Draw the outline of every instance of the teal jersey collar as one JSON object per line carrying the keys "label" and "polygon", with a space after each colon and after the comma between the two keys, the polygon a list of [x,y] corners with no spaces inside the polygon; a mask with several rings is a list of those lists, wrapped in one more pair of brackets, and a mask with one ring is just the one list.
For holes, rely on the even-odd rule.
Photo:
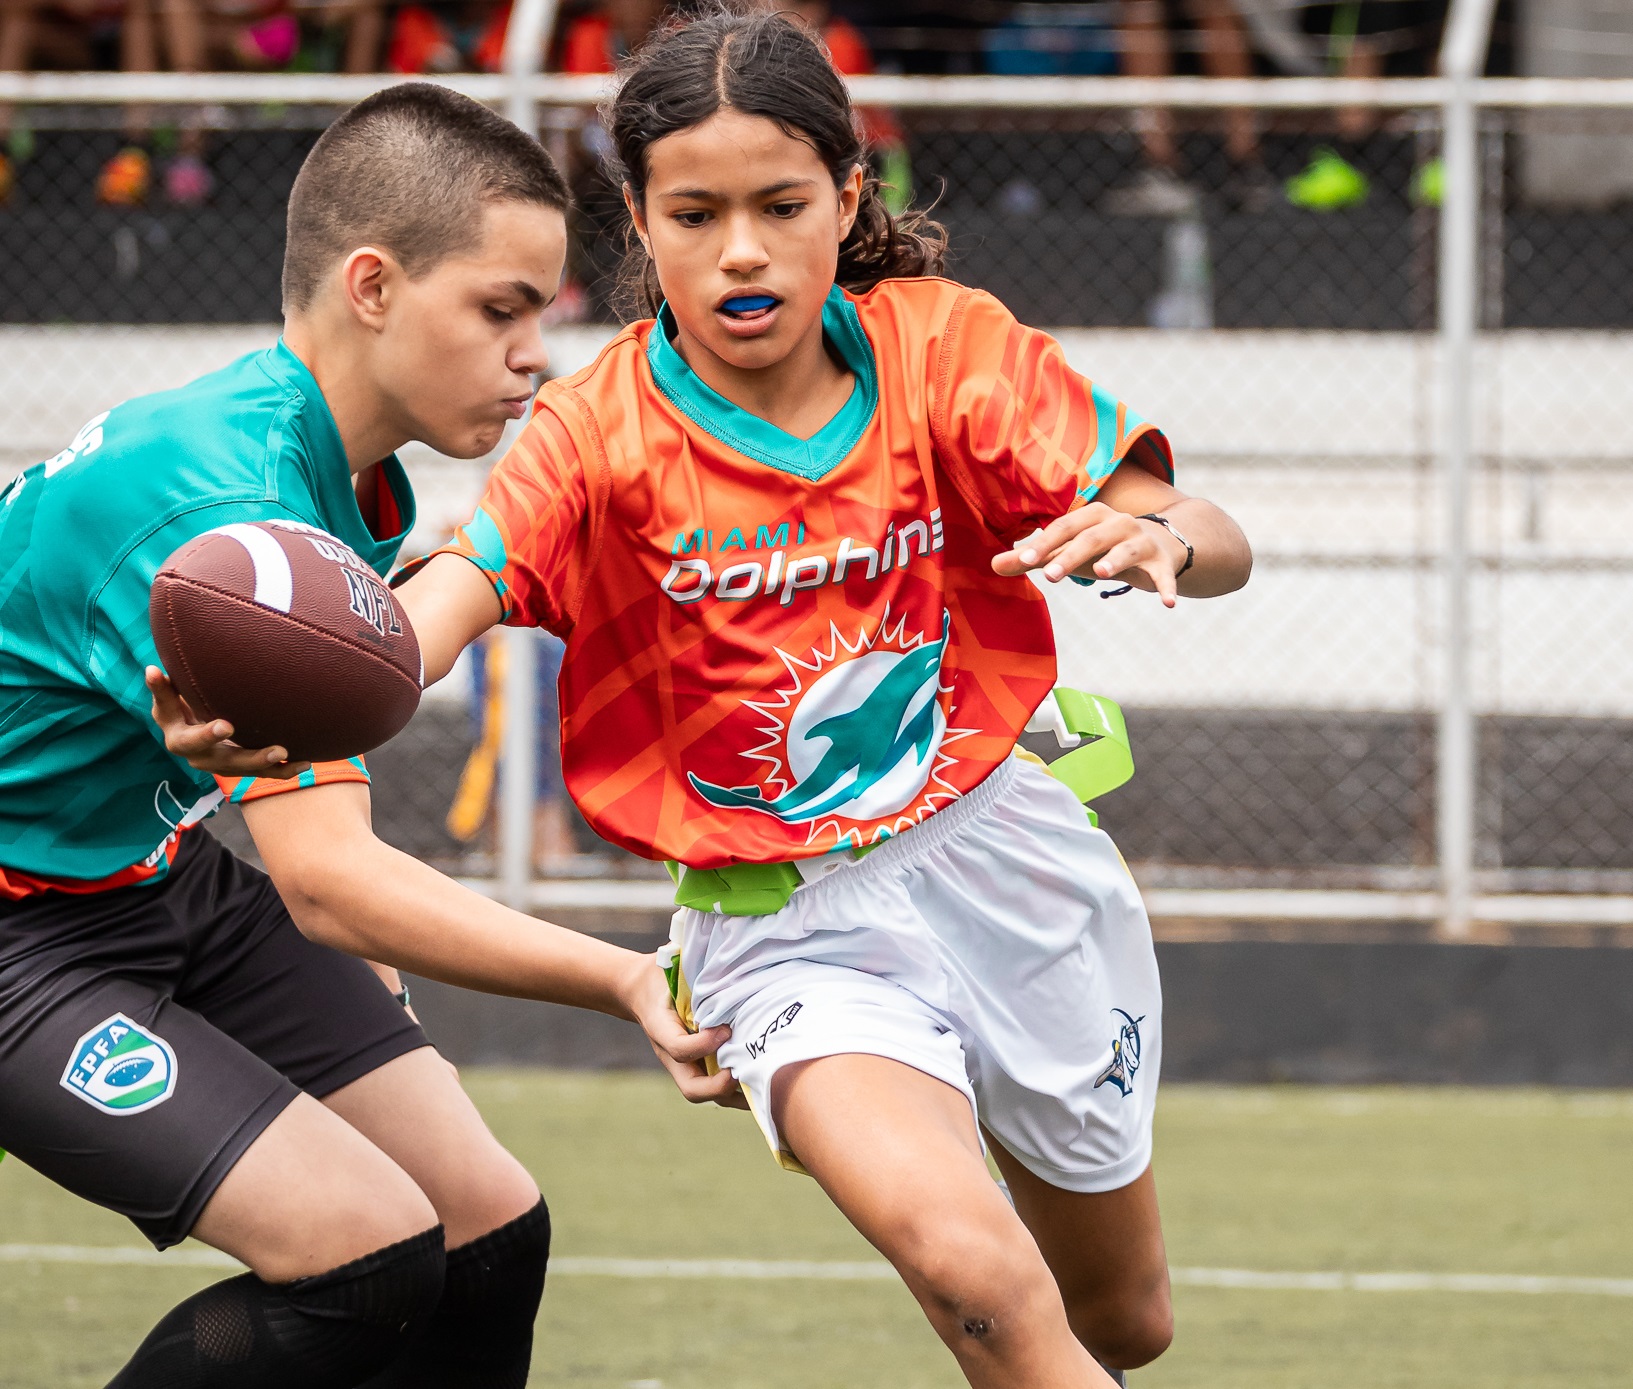
{"label": "teal jersey collar", "polygon": [[307,367],[280,337],[275,347],[261,356],[268,376],[299,394],[306,406],[291,422],[305,447],[304,455],[311,468],[311,486],[320,511],[334,533],[383,576],[394,565],[399,550],[416,520],[416,504],[406,472],[395,453],[380,461],[380,479],[390,488],[400,527],[392,536],[375,537],[361,512],[341,436],[321,389]]}
{"label": "teal jersey collar", "polygon": [[870,423],[878,404],[877,370],[873,349],[861,325],[855,307],[836,284],[830,292],[823,309],[823,334],[855,378],[854,390],[839,412],[808,440],[802,440],[734,404],[703,382],[683,359],[671,340],[678,328],[666,302],[661,308],[648,341],[647,355],[654,380],[670,403],[716,439],[757,462],[811,481],[819,481],[851,452]]}

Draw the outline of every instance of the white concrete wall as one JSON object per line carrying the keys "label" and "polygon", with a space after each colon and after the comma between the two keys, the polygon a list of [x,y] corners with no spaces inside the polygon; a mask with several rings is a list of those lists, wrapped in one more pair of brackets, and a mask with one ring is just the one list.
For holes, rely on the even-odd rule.
{"label": "white concrete wall", "polygon": [[[1164,426],[1183,455],[1336,460],[1418,457],[1433,450],[1436,353],[1433,337],[1412,334],[1273,331],[1176,332],[1066,329],[1057,333],[1075,368],[1095,377]],[[276,339],[274,326],[218,327],[0,326],[0,454],[13,463],[47,456],[61,446],[87,416],[133,395],[172,386]],[[1633,333],[1512,331],[1482,342],[1482,444],[1503,460],[1633,458]],[[588,363],[610,335],[606,328],[576,326],[551,329],[552,371],[562,375]]]}

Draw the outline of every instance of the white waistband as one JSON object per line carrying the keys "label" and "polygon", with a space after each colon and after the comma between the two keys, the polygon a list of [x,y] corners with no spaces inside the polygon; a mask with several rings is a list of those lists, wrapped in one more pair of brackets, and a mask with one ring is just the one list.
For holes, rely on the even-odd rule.
{"label": "white waistband", "polygon": [[851,879],[855,874],[884,873],[898,867],[910,867],[987,814],[1008,792],[1016,779],[1017,758],[1007,757],[978,786],[912,828],[888,838],[860,859],[841,851],[797,862],[805,881],[795,892],[801,898],[840,878]]}

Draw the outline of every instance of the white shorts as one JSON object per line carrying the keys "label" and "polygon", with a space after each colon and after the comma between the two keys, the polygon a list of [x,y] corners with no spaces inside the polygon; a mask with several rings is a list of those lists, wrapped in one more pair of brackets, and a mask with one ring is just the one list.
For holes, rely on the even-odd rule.
{"label": "white shorts", "polygon": [[733,1034],[718,1056],[740,1081],[774,1153],[797,1168],[778,1140],[769,1102],[773,1077],[783,1065],[837,1054],[862,1053],[892,1058],[939,1079],[968,1095],[980,1124],[1030,1171],[1056,1187],[1085,1193],[1118,1189],[1137,1178],[1149,1163],[1161,1047],[1161,995],[1150,929],[1136,886],[1108,836],[1093,827],[1067,788],[1039,767],[1012,757],[965,797],[859,860],[836,856],[834,870],[797,890],[785,908],[768,916],[726,916],[683,909],[674,916],[683,985],[698,1027],[730,1024]]}

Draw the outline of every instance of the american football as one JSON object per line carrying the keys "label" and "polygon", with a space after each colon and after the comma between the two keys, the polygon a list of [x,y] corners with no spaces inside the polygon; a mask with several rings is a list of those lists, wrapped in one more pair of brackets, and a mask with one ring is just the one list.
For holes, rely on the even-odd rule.
{"label": "american football", "polygon": [[225,525],[191,540],[168,558],[152,585],[149,613],[153,635],[167,673],[197,717],[230,721],[236,742],[245,747],[283,746],[294,761],[324,761],[359,755],[384,743],[402,729],[417,708],[423,675],[418,643],[408,619],[386,585],[354,550],[327,532],[292,521]]}

